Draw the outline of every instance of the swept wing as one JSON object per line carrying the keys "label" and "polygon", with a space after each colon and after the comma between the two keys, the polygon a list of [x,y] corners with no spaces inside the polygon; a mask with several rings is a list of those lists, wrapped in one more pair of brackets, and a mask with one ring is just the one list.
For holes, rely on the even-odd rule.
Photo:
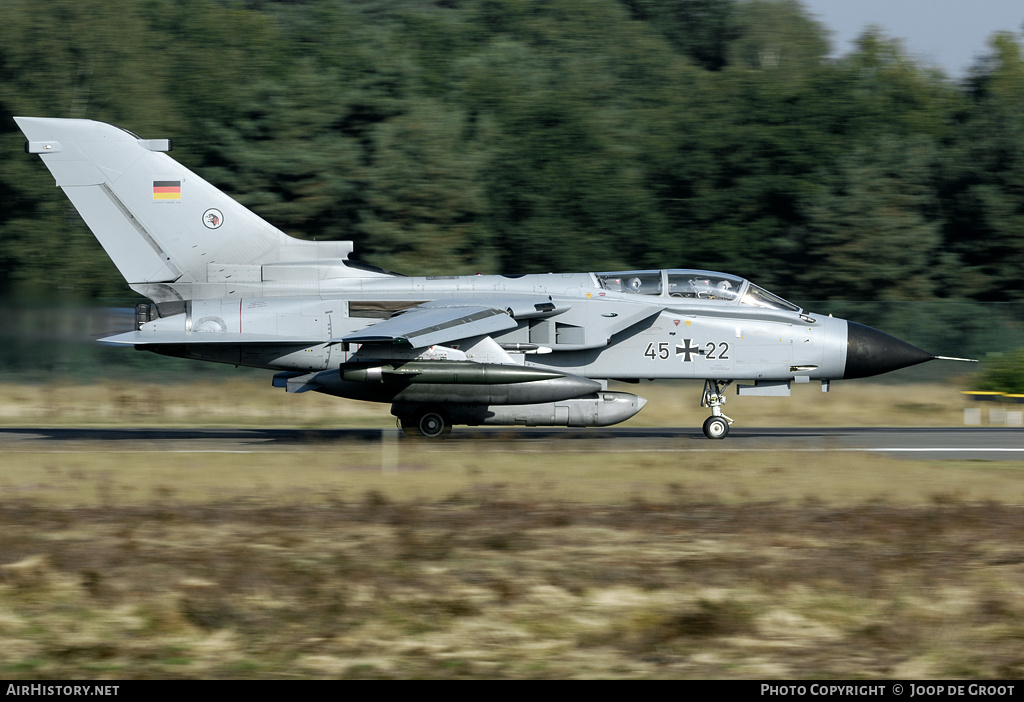
{"label": "swept wing", "polygon": [[518,322],[505,310],[487,306],[463,305],[448,305],[444,306],[421,306],[400,312],[388,319],[364,329],[330,341],[365,344],[372,343],[406,343],[413,348],[427,347],[470,337],[485,336],[516,328]]}
{"label": "swept wing", "polygon": [[150,345],[209,344],[319,344],[324,343],[322,339],[311,338],[311,336],[288,336],[269,334],[217,332],[188,332],[133,331],[99,339],[100,342],[115,345],[145,346]]}

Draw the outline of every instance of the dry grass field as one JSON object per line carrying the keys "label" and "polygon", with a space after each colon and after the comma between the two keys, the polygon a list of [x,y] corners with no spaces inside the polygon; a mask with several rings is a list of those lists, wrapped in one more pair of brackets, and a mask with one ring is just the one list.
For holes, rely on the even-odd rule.
{"label": "dry grass field", "polygon": [[[40,450],[21,444],[0,455],[0,677],[37,678],[867,678],[1022,677],[1024,666],[1024,463],[913,461],[858,454],[738,452],[716,442],[715,452],[616,450],[580,442],[505,440],[428,444],[397,439],[378,445],[342,441],[255,453],[174,452],[174,447],[93,443]],[[394,426],[386,408],[230,384],[214,386],[4,387],[0,421],[8,425]],[[746,426],[896,424],[960,426],[964,401],[950,388],[843,385],[787,400],[737,398],[726,408]],[[655,392],[636,421],[698,426],[697,385]]]}

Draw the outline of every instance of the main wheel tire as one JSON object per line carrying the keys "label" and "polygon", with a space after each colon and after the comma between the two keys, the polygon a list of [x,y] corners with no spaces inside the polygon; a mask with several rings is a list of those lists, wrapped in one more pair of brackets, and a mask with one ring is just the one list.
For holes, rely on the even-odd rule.
{"label": "main wheel tire", "polygon": [[398,420],[400,427],[406,436],[415,437],[420,436],[417,426],[415,417],[410,415],[400,416]]}
{"label": "main wheel tire", "polygon": [[729,434],[729,425],[728,421],[721,417],[713,416],[707,419],[703,425],[703,432],[706,438],[716,440],[724,439]]}
{"label": "main wheel tire", "polygon": [[452,425],[447,415],[444,411],[437,408],[427,408],[417,413],[415,419],[415,428],[419,436],[430,439],[445,439],[451,431]]}

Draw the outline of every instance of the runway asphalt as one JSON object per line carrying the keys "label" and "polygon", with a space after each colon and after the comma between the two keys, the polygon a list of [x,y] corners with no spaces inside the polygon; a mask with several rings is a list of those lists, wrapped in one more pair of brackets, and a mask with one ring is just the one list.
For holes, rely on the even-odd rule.
{"label": "runway asphalt", "polygon": [[[557,442],[563,445],[568,442],[586,442],[587,449],[699,452],[746,451],[849,452],[876,453],[915,459],[1008,461],[1024,461],[1024,429],[1014,428],[734,428],[726,439],[718,441],[707,440],[698,428],[632,428],[626,427],[575,429],[510,427],[494,428],[455,427],[447,442],[480,440],[510,442]],[[84,450],[257,453],[264,451],[314,450],[335,442],[378,442],[385,440],[413,441],[394,429],[229,429],[95,428],[0,428],[0,451],[58,452]]]}

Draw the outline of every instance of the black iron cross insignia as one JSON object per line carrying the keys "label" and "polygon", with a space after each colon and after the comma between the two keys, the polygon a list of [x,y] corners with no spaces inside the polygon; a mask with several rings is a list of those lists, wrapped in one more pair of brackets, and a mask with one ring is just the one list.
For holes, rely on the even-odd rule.
{"label": "black iron cross insignia", "polygon": [[692,342],[692,339],[683,339],[684,345],[677,345],[676,350],[676,355],[684,355],[683,362],[692,362],[692,354],[699,354],[699,347],[695,346],[691,346]]}

